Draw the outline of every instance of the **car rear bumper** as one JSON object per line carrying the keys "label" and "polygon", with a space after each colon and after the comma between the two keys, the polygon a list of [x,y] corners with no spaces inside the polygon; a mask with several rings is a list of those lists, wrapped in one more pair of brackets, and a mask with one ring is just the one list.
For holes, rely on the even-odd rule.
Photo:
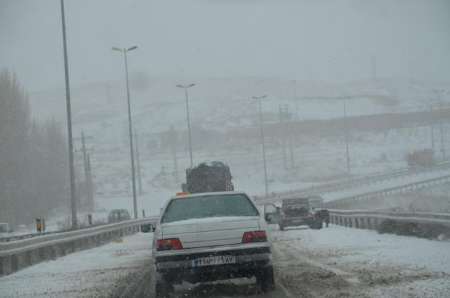
{"label": "car rear bumper", "polygon": [[[249,277],[254,275],[265,268],[272,266],[272,259],[270,246],[258,247],[246,249],[240,249],[212,252],[202,252],[190,254],[184,254],[168,256],[157,256],[155,259],[156,269],[160,276],[168,281],[175,282],[179,282],[183,280],[190,282],[195,282],[219,280],[223,279],[243,277]],[[214,265],[195,267],[194,260],[204,257],[209,257],[211,256],[235,256],[236,262],[232,264]]]}

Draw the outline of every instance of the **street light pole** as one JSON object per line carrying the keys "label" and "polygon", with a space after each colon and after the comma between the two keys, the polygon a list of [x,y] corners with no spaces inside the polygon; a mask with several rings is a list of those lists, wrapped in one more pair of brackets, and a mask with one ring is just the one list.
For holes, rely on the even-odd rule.
{"label": "street light pole", "polygon": [[343,99],[344,109],[344,117],[345,135],[346,153],[346,160],[347,172],[349,175],[351,170],[350,166],[350,162],[349,143],[349,131],[347,115],[347,98],[345,98]]}
{"label": "street light pole", "polygon": [[137,219],[138,217],[137,207],[136,184],[136,177],[134,157],[133,135],[131,109],[130,99],[129,80],[128,71],[127,52],[137,49],[137,46],[132,46],[134,47],[120,49],[120,48],[113,47],[112,50],[122,52],[124,56],[126,86],[127,99],[128,115],[129,141],[130,147],[131,173],[132,175],[132,182],[133,204],[134,218]]}
{"label": "street light pole", "polygon": [[142,179],[141,170],[141,166],[140,153],[139,144],[138,139],[139,141],[138,135],[139,134],[135,133],[135,147],[137,166],[137,179],[138,183],[139,195],[143,195]]}
{"label": "street light pole", "polygon": [[441,152],[443,161],[447,160],[446,159],[446,154],[444,138],[444,130],[442,118],[443,103],[442,102],[441,95],[442,91],[440,90],[436,92],[437,94],[438,101],[439,107],[439,124],[440,138]]}
{"label": "street light pole", "polygon": [[[430,130],[431,144],[431,148],[433,156],[434,158],[435,152],[435,143],[434,126],[432,119],[430,122]],[[429,108],[430,110],[430,116],[433,117],[433,107],[431,103]]]}
{"label": "street light pole", "polygon": [[191,130],[190,117],[189,104],[188,93],[188,89],[196,85],[193,82],[192,84],[186,85],[176,85],[176,87],[181,88],[183,88],[185,93],[186,115],[187,120],[188,136],[188,141],[190,160],[190,168],[194,167],[193,166],[193,162],[192,143],[192,139]]}
{"label": "street light pole", "polygon": [[61,12],[62,27],[63,43],[64,60],[65,74],[65,80],[66,102],[67,121],[68,137],[69,164],[70,184],[71,219],[72,225],[72,229],[76,229],[78,225],[77,216],[77,207],[76,196],[75,181],[74,160],[73,147],[72,128],[71,105],[69,73],[68,57],[67,52],[66,30],[65,17],[64,0],[60,0]]}
{"label": "street light pole", "polygon": [[262,110],[262,99],[266,98],[267,96],[268,95],[265,95],[261,96],[255,96],[251,97],[254,99],[258,102],[259,122],[260,130],[260,134],[262,150],[264,173],[265,193],[266,197],[268,194],[268,181],[267,168],[266,159],[265,142],[263,125]]}

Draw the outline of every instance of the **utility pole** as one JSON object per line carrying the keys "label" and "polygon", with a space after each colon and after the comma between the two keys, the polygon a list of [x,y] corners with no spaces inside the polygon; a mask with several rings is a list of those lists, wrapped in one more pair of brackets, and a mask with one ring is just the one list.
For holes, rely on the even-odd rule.
{"label": "utility pole", "polygon": [[294,169],[295,167],[294,148],[293,149],[294,144],[293,144],[292,125],[292,117],[290,113],[289,115],[289,106],[286,106],[286,116],[287,120],[286,125],[286,131],[288,134],[288,143],[290,159],[290,165],[291,169]]}
{"label": "utility pole", "polygon": [[349,174],[351,173],[350,162],[349,143],[349,131],[347,113],[347,98],[345,98],[343,99],[344,111],[344,125],[345,135],[346,155],[346,159],[347,173]]}
{"label": "utility pole", "polygon": [[[279,105],[279,118],[281,131],[280,136],[282,140],[282,145],[283,163],[285,170],[290,168],[294,168],[294,158],[293,143],[291,129],[291,124],[292,118],[289,112],[289,105]],[[288,160],[288,149],[289,151],[289,163]],[[288,136],[285,135],[288,134]]]}
{"label": "utility pole", "polygon": [[92,177],[90,173],[90,164],[89,157],[87,152],[86,143],[86,138],[83,131],[81,133],[82,148],[83,158],[84,171],[85,177],[85,186],[86,190],[87,204],[89,211],[92,211],[93,205],[92,181],[91,182]]}
{"label": "utility pole", "polygon": [[286,132],[284,124],[285,116],[285,111],[283,111],[283,107],[280,103],[279,108],[279,122],[281,130],[279,135],[281,139],[282,147],[282,156],[284,169],[287,170],[288,166],[287,165],[287,157],[286,142],[286,138],[285,134]]}
{"label": "utility pole", "polygon": [[142,180],[141,173],[141,169],[140,154],[138,138],[138,134],[136,132],[135,136],[136,154],[137,170],[138,186],[139,191],[139,195],[142,195],[143,193]]}
{"label": "utility pole", "polygon": [[136,49],[137,49],[137,46],[131,46],[133,47],[120,49],[122,48],[113,47],[112,50],[117,51],[123,53],[124,59],[125,70],[126,92],[127,96],[128,118],[128,129],[130,149],[131,173],[132,186],[133,204],[134,218],[137,219],[138,217],[137,203],[136,186],[136,180],[134,158],[133,139],[133,135],[131,109],[130,97],[129,82],[128,72],[127,53]]}
{"label": "utility pole", "polygon": [[267,96],[268,95],[265,95],[261,96],[253,96],[252,98],[256,100],[258,104],[259,116],[260,136],[261,140],[262,152],[263,161],[264,173],[265,193],[266,197],[268,194],[268,183],[267,166],[266,159],[265,142],[263,125],[262,110],[262,99],[266,98]]}
{"label": "utility pole", "polygon": [[65,75],[66,104],[67,119],[68,139],[69,161],[70,190],[71,214],[72,229],[77,229],[78,227],[77,213],[76,190],[75,182],[74,159],[72,131],[71,103],[70,91],[69,72],[68,56],[67,51],[66,30],[65,17],[64,0],[60,0],[62,26],[63,44]]}
{"label": "utility pole", "polygon": [[174,174],[175,182],[177,183],[179,182],[178,171],[177,149],[177,134],[172,124],[169,131],[169,140],[171,149],[172,157],[173,155],[174,169]]}
{"label": "utility pole", "polygon": [[88,152],[87,157],[87,161],[88,185],[88,190],[87,188],[88,194],[88,202],[89,206],[88,207],[90,211],[94,211],[95,204],[94,203],[94,187],[92,171],[91,164],[90,154]]}
{"label": "utility pole", "polygon": [[430,120],[431,118],[430,125],[430,129],[431,141],[431,145],[433,156],[435,153],[435,141],[434,128],[433,119],[432,121],[433,113],[433,108],[431,103],[430,105]]}
{"label": "utility pole", "polygon": [[182,85],[180,84],[176,85],[176,87],[184,89],[185,94],[186,114],[187,121],[188,137],[189,154],[190,158],[190,168],[193,168],[193,161],[192,144],[191,125],[190,120],[189,101],[188,93],[188,89],[196,85],[192,83],[188,85]]}
{"label": "utility pole", "polygon": [[439,107],[439,124],[440,138],[441,152],[443,161],[447,160],[446,159],[445,139],[444,132],[443,122],[442,117],[443,105],[441,97],[441,92],[439,89],[437,92],[436,90]]}

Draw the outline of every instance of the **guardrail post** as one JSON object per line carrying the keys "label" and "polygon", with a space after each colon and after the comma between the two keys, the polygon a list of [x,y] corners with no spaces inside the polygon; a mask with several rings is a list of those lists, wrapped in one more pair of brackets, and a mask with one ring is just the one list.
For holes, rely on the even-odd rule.
{"label": "guardrail post", "polygon": [[17,271],[19,267],[18,264],[19,263],[18,259],[18,255],[12,255],[11,258],[11,272],[13,272]]}
{"label": "guardrail post", "polygon": [[377,218],[374,218],[374,228],[375,230],[378,229],[378,228],[381,223],[381,219]]}
{"label": "guardrail post", "polygon": [[368,224],[367,223],[368,218],[363,218],[365,217],[361,218],[361,224],[360,222],[361,229],[367,229]]}
{"label": "guardrail post", "polygon": [[5,274],[5,257],[0,257],[0,276],[6,275]]}
{"label": "guardrail post", "polygon": [[0,257],[0,276],[5,275],[7,275],[13,272],[12,265],[12,257],[11,255],[7,255],[7,256]]}

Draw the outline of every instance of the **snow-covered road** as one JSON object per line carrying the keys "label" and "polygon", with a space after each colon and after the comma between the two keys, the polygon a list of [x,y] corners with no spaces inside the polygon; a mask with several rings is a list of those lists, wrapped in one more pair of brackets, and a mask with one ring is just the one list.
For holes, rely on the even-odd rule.
{"label": "snow-covered road", "polygon": [[[224,282],[219,284],[198,286],[191,289],[187,286],[177,287],[177,297],[270,297],[274,298],[289,297],[450,297],[450,242],[429,240],[391,235],[380,235],[373,231],[362,230],[333,226],[318,231],[301,228],[292,229],[282,232],[278,231],[276,226],[271,226],[271,237],[274,244],[274,264],[278,286],[276,291],[266,295],[259,294],[251,281]],[[0,278],[0,297],[153,297],[151,244],[152,234],[137,234],[125,238],[120,242],[116,242],[97,248],[77,253],[49,262],[33,266],[9,276]]]}
{"label": "snow-covered road", "polygon": [[[273,240],[275,244],[275,252],[286,257],[292,270],[287,271],[287,278],[283,279],[284,273],[279,276],[288,288],[293,288],[288,284],[289,280],[295,285],[302,280],[306,281],[298,287],[308,292],[305,297],[357,297],[450,297],[450,242],[442,242],[395,235],[379,234],[374,231],[354,229],[336,226],[318,231],[307,229],[293,229],[282,232],[273,232]],[[312,270],[303,271],[294,268],[303,265],[311,266]],[[319,269],[318,277],[315,277],[314,271]],[[283,264],[279,259],[277,264],[283,268]]]}

